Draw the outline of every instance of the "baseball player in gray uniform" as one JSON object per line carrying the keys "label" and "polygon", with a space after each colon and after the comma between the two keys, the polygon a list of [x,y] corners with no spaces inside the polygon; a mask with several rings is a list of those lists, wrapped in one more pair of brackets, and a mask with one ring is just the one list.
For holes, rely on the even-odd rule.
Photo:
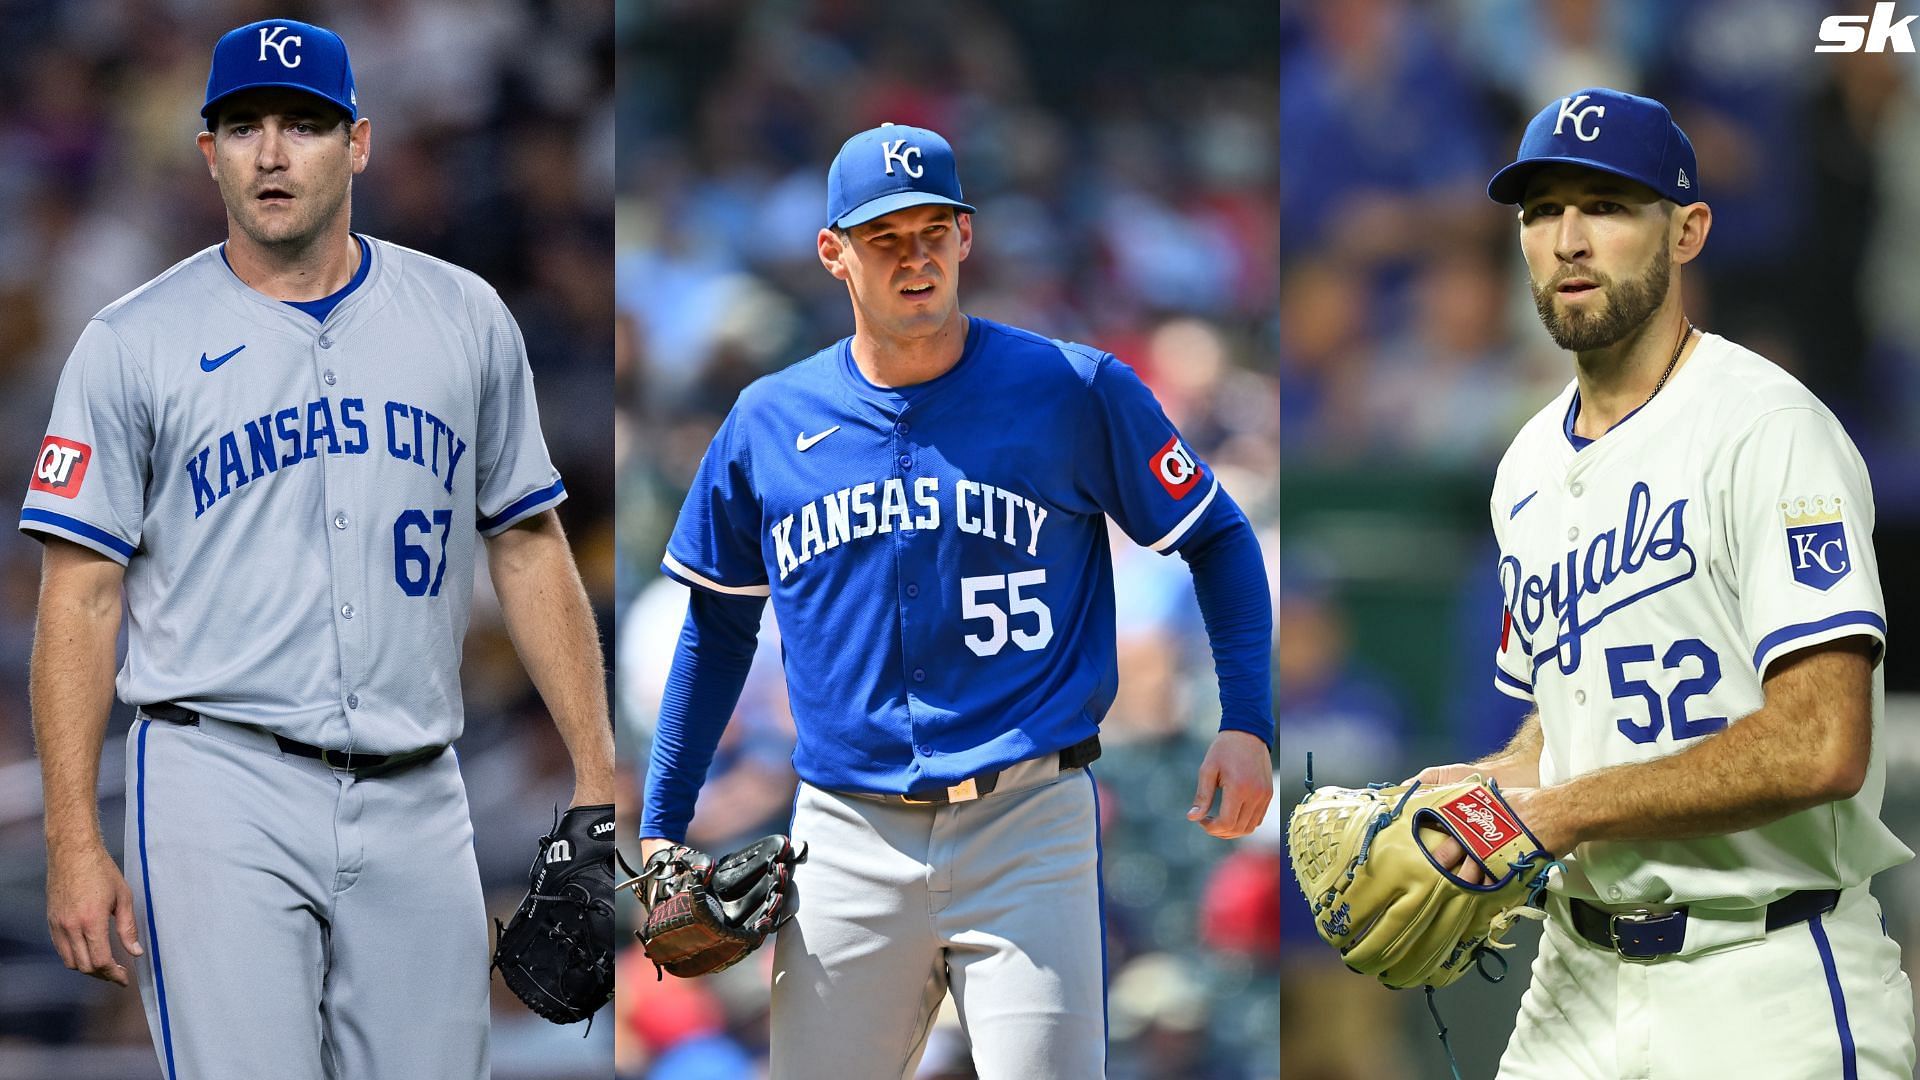
{"label": "baseball player in gray uniform", "polygon": [[[496,293],[470,272],[349,231],[351,178],[369,163],[371,124],[359,115],[345,45],[329,30],[285,19],[233,29],[216,44],[198,143],[227,208],[229,235],[101,311],[85,328],[63,372],[19,524],[46,545],[30,687],[45,781],[49,928],[67,966],[125,986],[132,966],[167,1078],[414,1080],[487,1076],[488,932],[454,741],[463,725],[459,667],[480,538],[508,628],[574,759],[576,804],[610,804],[612,749],[594,619],[553,508],[566,497],[542,438],[522,338]],[[140,709],[129,733],[125,876],[104,846],[94,795],[111,690]],[[114,680],[123,591],[129,646]]]}
{"label": "baseball player in gray uniform", "polygon": [[985,1080],[1103,1077],[1106,1047],[1098,795],[1086,766],[1100,754],[1098,728],[1118,685],[1108,518],[1139,543],[1189,563],[1220,679],[1221,728],[1203,762],[1188,818],[1214,837],[1241,837],[1261,821],[1271,796],[1271,616],[1260,545],[1245,517],[1128,366],[1108,353],[963,314],[957,287],[974,232],[949,143],[928,129],[886,124],[849,138],[828,170],[829,208],[817,241],[822,266],[849,289],[855,334],[744,390],[704,457],[662,561],[664,571],[694,590],[660,713],[641,827],[645,854],[683,840],[696,795],[748,669],[763,605],[775,605],[797,734],[798,791],[790,833],[811,853],[794,871],[799,913],[778,935],[773,979],[771,1068],[778,1079],[894,1080],[913,1073],[940,1001],[951,993]]}

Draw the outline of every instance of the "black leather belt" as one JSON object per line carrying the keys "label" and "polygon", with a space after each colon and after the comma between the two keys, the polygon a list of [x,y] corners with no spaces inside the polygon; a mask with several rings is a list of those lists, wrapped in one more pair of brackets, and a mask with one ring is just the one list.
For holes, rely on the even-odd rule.
{"label": "black leather belt", "polygon": [[[1668,912],[1610,912],[1578,899],[1569,898],[1571,920],[1576,933],[1591,944],[1617,953],[1625,960],[1643,961],[1677,953],[1683,948],[1688,911],[1684,907]],[[1835,909],[1840,895],[1838,890],[1806,890],[1790,894],[1767,906],[1764,929],[1770,932],[1805,921]]]}
{"label": "black leather belt", "polygon": [[[320,761],[329,767],[351,772],[356,778],[365,779],[389,774],[429,761],[445,751],[445,745],[391,754],[352,753],[327,749],[296,741],[275,733],[274,739],[284,753]],[[159,703],[140,707],[140,712],[149,718],[190,726],[199,726],[200,714],[172,703]]]}
{"label": "black leather belt", "polygon": [[[873,795],[869,796],[883,801],[911,805],[943,805],[973,800],[990,793],[996,789],[1002,770],[993,770],[970,777],[953,785],[904,794]],[[1058,752],[1059,771],[1063,771],[1084,766],[1099,758],[1102,753],[1097,734]]]}

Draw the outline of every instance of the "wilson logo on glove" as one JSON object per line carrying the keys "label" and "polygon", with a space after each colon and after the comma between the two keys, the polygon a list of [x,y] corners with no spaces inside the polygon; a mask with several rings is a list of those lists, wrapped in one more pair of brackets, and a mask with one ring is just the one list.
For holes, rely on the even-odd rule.
{"label": "wilson logo on glove", "polygon": [[503,926],[496,919],[497,939],[493,962],[508,987],[535,1013],[552,1022],[565,1025],[589,1018],[612,997],[613,985],[613,868],[618,855],[610,836],[598,840],[593,833],[595,819],[610,820],[611,804],[570,808],[540,840],[540,851],[529,870],[529,890],[509,922]]}

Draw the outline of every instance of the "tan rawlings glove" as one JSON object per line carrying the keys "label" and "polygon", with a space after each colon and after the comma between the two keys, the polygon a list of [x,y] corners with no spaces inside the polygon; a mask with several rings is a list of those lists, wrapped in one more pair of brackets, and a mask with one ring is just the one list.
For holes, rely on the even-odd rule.
{"label": "tan rawlings glove", "polygon": [[[1473,966],[1483,951],[1511,948],[1500,937],[1517,918],[1545,918],[1537,903],[1555,863],[1492,785],[1476,775],[1454,784],[1430,787],[1418,783],[1360,788],[1321,787],[1311,792],[1293,811],[1287,834],[1294,873],[1312,908],[1319,936],[1337,949],[1348,966],[1395,988],[1448,986]],[[1418,831],[1430,823],[1454,837],[1485,872],[1488,885],[1471,885],[1435,863]]]}

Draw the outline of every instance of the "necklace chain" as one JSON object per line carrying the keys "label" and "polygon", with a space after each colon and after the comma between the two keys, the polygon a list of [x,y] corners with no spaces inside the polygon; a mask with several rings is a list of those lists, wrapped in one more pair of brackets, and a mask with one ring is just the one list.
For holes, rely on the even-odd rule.
{"label": "necklace chain", "polygon": [[1667,365],[1655,387],[1641,407],[1650,402],[1663,389],[1676,366],[1681,354],[1694,331],[1690,320],[1686,320],[1684,330],[1676,345]]}

